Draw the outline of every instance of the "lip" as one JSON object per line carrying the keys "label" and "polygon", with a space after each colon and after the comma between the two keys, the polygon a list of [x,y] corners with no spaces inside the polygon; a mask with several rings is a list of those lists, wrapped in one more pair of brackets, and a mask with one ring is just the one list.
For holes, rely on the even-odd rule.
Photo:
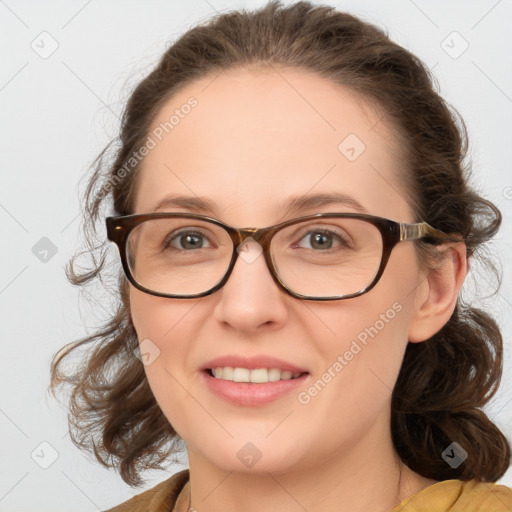
{"label": "lip", "polygon": [[234,355],[226,355],[209,361],[203,365],[200,369],[205,370],[221,367],[238,367],[250,369],[267,368],[277,368],[283,371],[299,372],[304,373],[309,373],[307,369],[302,368],[281,359],[271,356],[263,355],[251,357],[245,357]]}
{"label": "lip", "polygon": [[277,381],[265,383],[240,383],[216,378],[210,375],[208,371],[205,369],[200,373],[210,391],[225,400],[235,405],[249,407],[261,406],[277,400],[302,386],[310,378],[310,374],[306,373],[295,379]]}

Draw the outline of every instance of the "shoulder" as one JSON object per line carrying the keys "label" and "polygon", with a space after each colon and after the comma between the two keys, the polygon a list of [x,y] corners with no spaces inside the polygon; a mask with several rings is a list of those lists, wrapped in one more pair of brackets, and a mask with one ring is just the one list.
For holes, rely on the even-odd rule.
{"label": "shoulder", "polygon": [[492,483],[486,483],[472,481],[468,482],[463,482],[464,486],[463,492],[460,499],[460,510],[471,512],[512,512],[512,489],[506,486]]}
{"label": "shoulder", "polygon": [[493,483],[478,482],[474,480],[467,481],[455,480],[446,480],[434,484],[428,487],[404,500],[394,508],[392,512],[492,512],[512,512],[512,489],[506,486]]}
{"label": "shoulder", "polygon": [[189,479],[189,470],[186,469],[176,473],[166,480],[147,490],[114,507],[103,512],[167,512],[173,509],[177,498],[179,494]]}

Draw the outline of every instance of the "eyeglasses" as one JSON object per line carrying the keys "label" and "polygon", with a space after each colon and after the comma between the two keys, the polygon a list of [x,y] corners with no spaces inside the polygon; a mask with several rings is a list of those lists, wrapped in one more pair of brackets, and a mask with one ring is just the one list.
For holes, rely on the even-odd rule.
{"label": "eyeglasses", "polygon": [[392,250],[399,242],[423,239],[429,243],[437,244],[452,241],[460,241],[425,223],[401,223],[372,215],[349,213],[321,213],[293,219],[270,227],[237,229],[227,225],[216,219],[196,214],[168,213],[154,213],[107,217],[106,222],[108,239],[117,245],[126,277],[135,288],[152,295],[171,298],[195,298],[209,295],[220,289],[227,281],[239,256],[250,264],[249,255],[242,247],[251,240],[260,245],[268,268],[276,284],[287,293],[295,298],[311,300],[340,300],[359,296],[371,290],[382,276]]}

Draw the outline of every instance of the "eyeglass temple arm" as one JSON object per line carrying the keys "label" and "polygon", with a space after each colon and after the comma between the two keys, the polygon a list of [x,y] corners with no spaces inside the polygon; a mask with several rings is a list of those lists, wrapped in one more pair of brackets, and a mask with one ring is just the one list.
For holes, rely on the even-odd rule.
{"label": "eyeglass temple arm", "polygon": [[420,223],[414,223],[410,224],[406,223],[400,223],[400,241],[405,240],[415,240],[430,237],[439,240],[449,242],[460,242],[464,239],[451,236],[434,228],[424,221]]}

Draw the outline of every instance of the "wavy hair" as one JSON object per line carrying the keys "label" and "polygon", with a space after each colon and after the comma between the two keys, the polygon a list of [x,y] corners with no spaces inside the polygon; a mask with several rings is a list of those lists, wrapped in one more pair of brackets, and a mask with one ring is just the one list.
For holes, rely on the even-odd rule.
{"label": "wavy hair", "polygon": [[[151,123],[162,106],[177,90],[210,73],[246,66],[287,66],[309,71],[351,90],[381,108],[391,120],[406,157],[406,181],[410,204],[417,218],[445,232],[460,234],[465,240],[470,261],[487,261],[485,244],[498,231],[502,215],[494,205],[477,194],[467,183],[471,167],[466,161],[468,147],[466,125],[456,110],[440,98],[437,81],[422,61],[402,47],[391,41],[385,31],[352,15],[324,6],[301,1],[285,7],[273,0],[258,10],[221,13],[187,31],[166,50],[153,70],[133,90],[125,108],[118,137],[111,141],[95,159],[83,199],[82,229],[87,246],[72,257],[65,270],[71,284],[83,287],[99,279],[103,283],[109,272],[107,257],[108,242],[98,234],[97,226],[103,224],[102,208],[111,203],[115,214],[131,214],[139,164],[127,173],[126,165],[146,141]],[[401,460],[420,475],[438,480],[457,479],[494,482],[503,476],[510,464],[510,445],[500,430],[482,410],[498,389],[502,372],[503,339],[493,317],[481,310],[464,303],[461,295],[447,324],[426,342],[408,344],[392,398],[391,436]],[[121,270],[109,289],[116,299],[114,312],[94,334],[67,345],[52,357],[50,390],[53,394],[65,384],[71,386],[68,417],[71,439],[76,446],[92,453],[104,466],[116,468],[127,485],[142,485],[141,473],[149,469],[163,469],[162,464],[181,450],[181,439],[158,406],[147,381],[142,363],[133,354],[139,342],[130,316],[127,281]],[[440,456],[454,439],[469,453],[465,463],[453,469]],[[79,355],[81,362],[64,371],[63,362],[72,354]],[[76,268],[80,256],[90,257],[89,268]],[[429,256],[425,244],[418,243],[418,255]]]}

